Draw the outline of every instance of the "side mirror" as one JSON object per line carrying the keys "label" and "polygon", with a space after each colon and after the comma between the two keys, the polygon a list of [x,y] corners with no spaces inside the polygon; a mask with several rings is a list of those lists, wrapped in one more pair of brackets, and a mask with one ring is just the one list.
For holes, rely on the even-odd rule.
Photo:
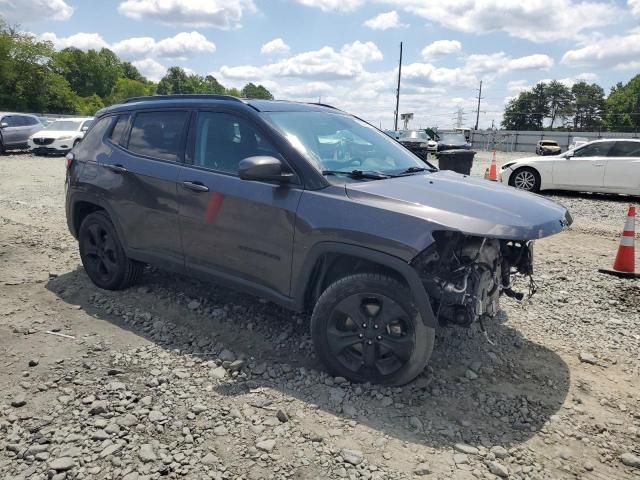
{"label": "side mirror", "polygon": [[86,132],[88,129],[89,128],[85,126],[84,125],[81,129],[82,132]]}
{"label": "side mirror", "polygon": [[0,124],[0,128],[5,128],[9,126],[10,125],[6,122],[1,122]]}
{"label": "side mirror", "polygon": [[293,176],[293,173],[283,172],[282,163],[278,158],[268,156],[254,156],[243,159],[239,164],[239,175],[242,180],[263,181],[274,181],[284,183],[290,181]]}

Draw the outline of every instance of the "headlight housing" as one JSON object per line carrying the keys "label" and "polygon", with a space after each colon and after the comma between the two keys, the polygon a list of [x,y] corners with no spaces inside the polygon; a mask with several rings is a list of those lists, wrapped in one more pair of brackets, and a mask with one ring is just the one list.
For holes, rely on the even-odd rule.
{"label": "headlight housing", "polygon": [[64,136],[58,137],[58,140],[68,140],[74,137],[70,136],[69,134],[68,136]]}
{"label": "headlight housing", "polygon": [[501,168],[503,170],[504,170],[516,164],[516,162],[509,162],[507,163],[502,165]]}

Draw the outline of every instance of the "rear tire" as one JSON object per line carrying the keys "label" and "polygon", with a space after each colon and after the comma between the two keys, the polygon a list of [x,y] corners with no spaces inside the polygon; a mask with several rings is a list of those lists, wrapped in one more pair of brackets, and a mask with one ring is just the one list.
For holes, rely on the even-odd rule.
{"label": "rear tire", "polygon": [[311,333],[317,355],[334,375],[344,377],[355,382],[368,382],[390,385],[402,385],[408,383],[423,371],[431,355],[435,339],[435,329],[426,326],[412,302],[412,297],[408,288],[392,278],[381,274],[355,274],[336,281],[325,290],[316,303],[311,320]]}
{"label": "rear tire", "polygon": [[509,185],[522,190],[535,193],[540,190],[541,182],[540,175],[535,169],[528,167],[523,167],[514,171],[509,180]]}
{"label": "rear tire", "polygon": [[144,264],[128,258],[117,235],[115,228],[106,212],[102,211],[97,211],[90,214],[82,221],[78,234],[80,253],[83,265],[88,276],[96,286],[109,290],[117,290],[124,289],[138,281],[144,268]]}

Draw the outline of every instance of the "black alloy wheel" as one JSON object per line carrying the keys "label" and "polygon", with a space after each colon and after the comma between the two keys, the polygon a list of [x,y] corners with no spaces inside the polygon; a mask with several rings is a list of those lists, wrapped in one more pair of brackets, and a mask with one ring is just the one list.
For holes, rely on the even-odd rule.
{"label": "black alloy wheel", "polygon": [[423,370],[433,348],[433,329],[426,328],[412,304],[408,290],[396,281],[386,276],[370,274],[359,274],[340,280],[329,287],[319,299],[312,318],[312,333],[319,356],[336,374],[354,381],[401,385],[411,380]]}
{"label": "black alloy wheel", "polygon": [[116,231],[107,214],[103,210],[89,214],[83,221],[78,234],[80,254],[85,271],[95,285],[101,288],[112,290],[123,289],[135,282],[140,277],[144,264],[128,259],[118,237]]}

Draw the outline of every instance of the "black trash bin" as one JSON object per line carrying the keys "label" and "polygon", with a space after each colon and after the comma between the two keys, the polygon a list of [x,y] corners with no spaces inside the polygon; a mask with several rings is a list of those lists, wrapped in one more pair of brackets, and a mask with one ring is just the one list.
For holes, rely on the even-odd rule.
{"label": "black trash bin", "polygon": [[462,174],[470,175],[471,169],[476,152],[472,150],[460,149],[453,150],[447,150],[439,152],[436,154],[439,164],[439,168],[442,170],[450,170]]}

